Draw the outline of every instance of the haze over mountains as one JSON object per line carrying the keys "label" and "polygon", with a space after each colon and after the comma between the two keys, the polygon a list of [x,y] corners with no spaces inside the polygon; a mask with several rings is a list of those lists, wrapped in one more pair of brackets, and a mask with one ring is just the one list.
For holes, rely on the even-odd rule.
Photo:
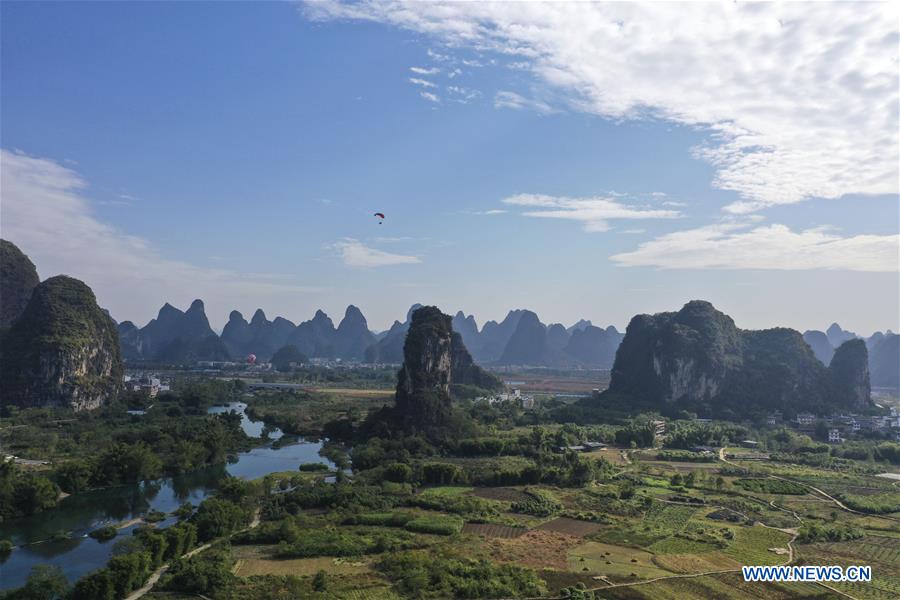
{"label": "haze over mountains", "polygon": [[[220,337],[209,326],[202,300],[195,300],[185,312],[166,303],[157,316],[141,329],[128,320],[118,325],[124,359],[182,363],[198,360],[242,360],[251,353],[266,362],[283,346],[295,346],[305,357],[399,364],[403,361],[403,346],[413,312],[422,305],[413,304],[403,322],[395,321],[388,330],[378,333],[369,330],[367,320],[359,308],[350,304],[337,325],[324,311],[318,310],[311,319],[297,324],[280,316],[270,320],[259,308],[248,322],[239,311],[232,311]],[[624,334],[612,326],[601,328],[584,319],[567,328],[561,324],[544,324],[533,310],[515,309],[500,321],[487,321],[480,329],[474,316],[458,312],[452,318],[453,328],[461,337],[477,363],[496,366],[577,367],[611,369]],[[877,333],[864,340],[868,351],[872,382],[875,387],[900,387],[900,337],[889,330]],[[808,330],[802,336],[818,360],[828,367],[836,350],[843,342],[862,338],[834,323],[825,331]]]}
{"label": "haze over mountains", "polygon": [[[129,320],[118,324],[124,358],[128,360],[145,360],[182,363],[197,360],[240,360],[253,353],[260,360],[269,360],[282,346],[291,345],[308,357],[398,364],[403,361],[403,346],[413,313],[420,305],[411,306],[404,322],[395,321],[389,330],[376,334],[369,330],[366,318],[357,306],[349,305],[338,325],[321,309],[310,320],[297,324],[279,316],[270,321],[260,308],[248,322],[240,312],[232,311],[220,337],[210,328],[202,300],[195,300],[185,312],[166,303],[157,316],[141,329]],[[568,329],[561,324],[544,325],[533,311],[519,309],[510,311],[501,322],[488,321],[480,330],[474,316],[459,312],[452,318],[454,330],[459,333],[475,360],[480,364],[611,368],[622,335],[612,326],[602,329],[583,319]]]}

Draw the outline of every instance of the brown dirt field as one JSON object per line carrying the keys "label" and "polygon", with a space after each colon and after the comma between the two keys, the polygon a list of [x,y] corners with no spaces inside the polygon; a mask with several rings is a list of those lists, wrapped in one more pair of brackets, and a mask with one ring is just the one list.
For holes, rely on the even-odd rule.
{"label": "brown dirt field", "polygon": [[546,531],[552,531],[578,537],[583,537],[601,530],[602,526],[598,524],[565,517],[559,517],[559,518],[549,521],[537,527],[536,529]]}
{"label": "brown dirt field", "polygon": [[473,490],[472,495],[486,499],[510,502],[515,502],[524,500],[529,497],[521,491],[512,488],[500,487],[478,487]]}
{"label": "brown dirt field", "polygon": [[582,542],[581,538],[551,531],[540,531],[532,530],[521,536],[511,539],[491,539],[486,542],[486,547],[492,559],[502,562],[514,562],[534,568],[550,568],[565,571],[568,567],[568,551]]}
{"label": "brown dirt field", "polygon": [[526,528],[505,526],[504,525],[473,523],[466,523],[461,532],[478,535],[490,538],[502,538],[509,539],[516,538],[524,534],[528,531]]}

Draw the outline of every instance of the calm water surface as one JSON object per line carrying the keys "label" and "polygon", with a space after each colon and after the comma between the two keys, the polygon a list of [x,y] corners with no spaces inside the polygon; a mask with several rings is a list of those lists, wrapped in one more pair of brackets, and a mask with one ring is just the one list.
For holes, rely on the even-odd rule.
{"label": "calm water surface", "polygon": [[[92,571],[105,565],[117,540],[130,535],[137,524],[122,528],[117,538],[103,542],[87,537],[87,533],[101,526],[119,523],[140,517],[152,509],[170,513],[186,501],[197,505],[218,487],[219,482],[227,475],[254,479],[273,472],[296,470],[299,464],[306,462],[324,462],[333,467],[332,463],[319,455],[322,442],[300,441],[276,448],[267,445],[239,454],[234,462],[190,472],[182,475],[71,495],[62,500],[54,509],[32,516],[0,523],[0,539],[9,539],[17,546],[9,557],[0,567],[0,590],[22,586],[32,567],[38,564],[51,564],[59,566],[71,582]],[[242,427],[250,437],[260,437],[265,426],[262,422],[251,421],[244,411],[246,404],[233,403],[227,406],[211,407],[208,412],[215,414],[234,410],[242,415]],[[69,532],[70,537],[62,541],[43,541],[59,530]],[[271,441],[282,437],[281,430],[271,429],[268,436]],[[156,525],[162,528],[174,524],[178,519],[170,518]]]}

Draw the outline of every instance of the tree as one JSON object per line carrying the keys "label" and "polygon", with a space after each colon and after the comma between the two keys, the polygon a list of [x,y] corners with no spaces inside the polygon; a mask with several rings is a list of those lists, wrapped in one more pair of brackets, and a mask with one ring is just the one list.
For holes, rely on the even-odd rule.
{"label": "tree", "polygon": [[6,595],[6,598],[18,600],[53,600],[63,597],[68,587],[66,577],[58,566],[41,564],[33,567],[24,586]]}
{"label": "tree", "polygon": [[725,480],[720,476],[718,476],[715,481],[715,486],[717,490],[722,490],[725,484]]}
{"label": "tree", "polygon": [[324,570],[319,570],[315,575],[312,583],[313,589],[317,592],[325,592],[327,589],[327,581],[326,574]]}
{"label": "tree", "polygon": [[691,487],[695,484],[696,476],[695,472],[691,471],[684,477],[684,483],[687,487]]}
{"label": "tree", "polygon": [[684,478],[680,473],[676,473],[671,477],[670,482],[672,486],[682,486],[684,483]]}

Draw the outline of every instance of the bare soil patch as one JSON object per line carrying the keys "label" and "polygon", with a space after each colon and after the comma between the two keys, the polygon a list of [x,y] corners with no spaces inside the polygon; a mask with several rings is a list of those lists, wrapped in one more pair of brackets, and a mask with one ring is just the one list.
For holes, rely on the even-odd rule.
{"label": "bare soil patch", "polygon": [[601,530],[602,526],[598,524],[565,517],[560,517],[542,524],[535,529],[545,531],[552,531],[578,537],[583,537]]}
{"label": "bare soil patch", "polygon": [[499,538],[510,539],[519,537],[525,534],[528,530],[522,527],[515,527],[493,524],[471,523],[466,523],[461,532],[478,535],[489,538]]}

